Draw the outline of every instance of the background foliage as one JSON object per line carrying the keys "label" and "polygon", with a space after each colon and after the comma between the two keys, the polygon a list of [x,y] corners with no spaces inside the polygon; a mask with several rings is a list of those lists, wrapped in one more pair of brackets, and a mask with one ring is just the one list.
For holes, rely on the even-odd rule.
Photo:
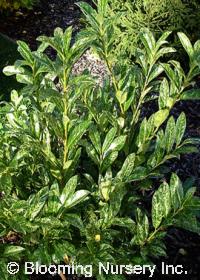
{"label": "background foliage", "polygon": [[35,3],[39,1],[37,0],[0,0],[0,10],[5,10],[7,9],[12,10],[16,10],[20,8],[20,7],[25,8],[32,8]]}
{"label": "background foliage", "polygon": [[[185,0],[116,0],[109,1],[110,7],[108,10],[108,16],[111,14],[116,16],[115,21],[115,30],[117,37],[115,44],[116,52],[126,52],[130,56],[133,52],[138,44],[138,38],[141,28],[147,27],[155,34],[160,35],[162,31],[170,30],[171,31],[181,31],[187,34],[193,42],[200,37],[199,27],[200,21],[200,2],[196,0],[189,1]],[[172,36],[171,41],[177,45],[178,41],[176,36]]]}

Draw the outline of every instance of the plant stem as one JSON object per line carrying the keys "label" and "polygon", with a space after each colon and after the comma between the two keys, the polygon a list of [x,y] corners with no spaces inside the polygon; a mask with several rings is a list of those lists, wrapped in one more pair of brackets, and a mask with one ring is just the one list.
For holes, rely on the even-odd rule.
{"label": "plant stem", "polygon": [[[107,49],[105,41],[104,34],[103,32],[100,32],[100,36],[103,47],[104,54],[104,58],[110,75],[112,79],[113,84],[116,92],[116,94],[119,89],[118,88],[117,81],[112,71],[112,67],[109,61],[108,56]],[[123,107],[121,103],[119,103],[122,117],[124,117],[124,112]]]}
{"label": "plant stem", "polygon": [[[162,231],[166,229],[167,227],[162,225],[161,226],[154,230],[147,240],[147,242],[150,242],[159,231]],[[175,211],[176,212],[172,215],[172,219],[173,218],[180,212],[184,209],[184,203],[185,205],[186,201],[184,201],[180,208]]]}
{"label": "plant stem", "polygon": [[[108,70],[113,82],[114,87],[117,94],[118,89],[119,90],[118,88],[117,81],[112,71],[112,68],[107,58],[105,59],[107,66]],[[124,110],[122,105],[119,101],[119,104],[121,112],[122,117],[124,117]]]}
{"label": "plant stem", "polygon": [[138,121],[140,114],[140,108],[144,99],[144,98],[146,95],[145,93],[147,89],[149,82],[149,78],[152,68],[154,64],[153,62],[149,67],[145,80],[143,88],[142,88],[138,103],[132,118],[130,125],[130,130],[128,138],[129,139],[128,142],[130,147],[131,145],[131,143],[134,136],[135,129],[135,125]]}
{"label": "plant stem", "polygon": [[59,275],[62,280],[67,280],[67,279],[63,273],[61,271]]}
{"label": "plant stem", "polygon": [[151,241],[158,232],[162,229],[163,231],[163,227],[160,227],[158,228],[151,234],[147,240],[147,243]]}
{"label": "plant stem", "polygon": [[67,122],[68,117],[68,113],[67,90],[67,80],[66,73],[64,70],[63,77],[64,75],[63,84],[64,100],[64,111],[63,115],[64,127],[64,148],[63,165],[64,165],[67,160],[68,152],[68,145],[67,141],[68,137],[67,133],[68,131],[68,120]]}

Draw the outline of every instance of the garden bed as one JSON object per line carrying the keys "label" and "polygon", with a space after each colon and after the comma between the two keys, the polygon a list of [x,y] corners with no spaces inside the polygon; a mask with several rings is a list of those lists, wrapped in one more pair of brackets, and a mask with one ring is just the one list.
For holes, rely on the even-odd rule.
{"label": "garden bed", "polygon": [[32,10],[21,9],[17,11],[9,12],[0,16],[0,32],[5,34],[14,40],[22,40],[26,42],[30,45],[32,49],[35,49],[37,45],[36,38],[41,35],[45,35],[50,36],[53,34],[53,30],[57,27],[60,27],[64,29],[73,24],[74,32],[76,32],[81,28],[80,17],[81,13],[79,9],[75,4],[76,1],[70,0],[65,0],[61,1],[51,0],[49,1],[41,0],[36,7]]}

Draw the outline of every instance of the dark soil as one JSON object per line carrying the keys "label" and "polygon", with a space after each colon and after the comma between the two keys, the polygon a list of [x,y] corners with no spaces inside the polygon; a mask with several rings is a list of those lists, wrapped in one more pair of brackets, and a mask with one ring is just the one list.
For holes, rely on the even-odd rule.
{"label": "dark soil", "polygon": [[[195,181],[195,185],[197,186],[197,191],[199,196],[200,194],[200,153],[191,154],[183,155],[182,155],[180,160],[176,160],[171,166],[171,170],[179,175],[182,180],[185,180],[190,177],[193,177]],[[188,101],[184,102],[181,102],[177,104],[173,110],[173,115],[178,116],[181,112],[185,112],[187,121],[186,138],[194,137],[195,138],[200,138],[200,101]],[[197,84],[199,87],[199,83],[197,80]]]}
{"label": "dark soil", "polygon": [[[50,36],[53,34],[53,29],[59,26],[64,29],[72,24],[75,34],[81,27],[80,19],[81,15],[79,8],[75,5],[75,1],[71,0],[49,0],[47,1],[41,0],[39,5],[34,8],[34,10],[27,10],[23,9],[18,11],[7,14],[0,14],[0,32],[8,36],[14,40],[24,40],[30,45],[32,49],[36,48],[37,44],[35,39],[40,35],[44,34]],[[184,230],[172,229],[166,239],[166,244],[169,258],[157,261],[158,269],[162,260],[166,263],[175,265],[179,264],[183,265],[183,268],[188,271],[188,275],[172,276],[161,276],[159,271],[154,279],[176,279],[199,280],[200,257],[200,236]],[[197,193],[200,194],[200,153],[187,155],[181,156],[181,160],[175,160],[170,166],[171,171],[175,172],[184,180],[190,177],[194,177],[197,188]],[[173,111],[174,116],[178,116],[182,110],[185,112],[187,117],[187,137],[200,137],[200,101],[196,102],[183,102],[178,104]],[[52,279],[56,280],[61,278],[57,276],[35,276],[30,277],[34,280]],[[145,277],[137,277],[132,277],[127,279],[145,279]],[[77,279],[79,278],[72,278],[68,277],[68,280]],[[199,86],[200,82],[197,80],[197,86]]]}
{"label": "dark soil", "polygon": [[[80,1],[68,0],[47,0],[41,0],[37,6],[35,6],[33,10],[22,9],[13,12],[0,14],[0,32],[10,37],[14,40],[22,40],[26,42],[30,45],[32,49],[35,49],[37,45],[36,42],[36,38],[41,35],[45,35],[50,36],[53,34],[53,30],[57,27],[60,27],[64,29],[72,25],[75,33],[80,29],[81,25],[80,21],[81,13],[79,8],[75,3]],[[89,3],[90,1],[84,1]]]}

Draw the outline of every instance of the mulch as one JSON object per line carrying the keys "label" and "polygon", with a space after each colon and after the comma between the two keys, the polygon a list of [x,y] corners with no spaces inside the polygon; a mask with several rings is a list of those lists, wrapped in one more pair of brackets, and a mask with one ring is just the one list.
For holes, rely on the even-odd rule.
{"label": "mulch", "polygon": [[28,43],[34,51],[37,45],[36,40],[37,36],[44,35],[50,36],[53,34],[53,30],[57,27],[60,27],[64,29],[72,25],[75,33],[79,30],[81,26],[80,17],[81,13],[80,10],[73,0],[64,0],[60,1],[52,0],[41,0],[34,8],[33,10],[21,9],[17,11],[4,13],[0,14],[0,32],[10,37],[14,40],[22,40]]}

